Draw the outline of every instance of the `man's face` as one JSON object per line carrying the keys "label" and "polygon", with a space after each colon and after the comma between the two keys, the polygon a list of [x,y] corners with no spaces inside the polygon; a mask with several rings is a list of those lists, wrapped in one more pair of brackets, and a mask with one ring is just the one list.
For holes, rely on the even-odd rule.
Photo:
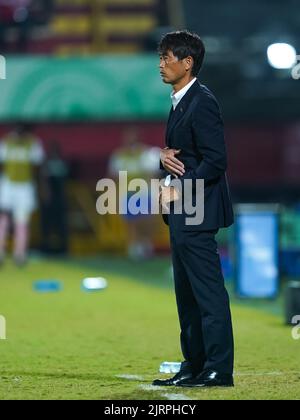
{"label": "man's face", "polygon": [[186,65],[185,60],[180,60],[174,55],[172,51],[169,51],[165,54],[160,55],[160,72],[163,82],[165,83],[174,85],[179,82],[182,78],[186,76]]}

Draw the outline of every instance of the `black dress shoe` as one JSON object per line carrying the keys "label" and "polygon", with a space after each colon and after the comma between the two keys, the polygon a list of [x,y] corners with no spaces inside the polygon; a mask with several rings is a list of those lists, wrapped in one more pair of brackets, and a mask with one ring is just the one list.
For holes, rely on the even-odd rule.
{"label": "black dress shoe", "polygon": [[233,376],[229,374],[221,374],[217,372],[212,370],[208,370],[203,372],[195,378],[185,379],[187,380],[180,381],[180,383],[176,384],[177,386],[188,387],[233,387],[234,385]]}
{"label": "black dress shoe", "polygon": [[191,380],[193,377],[192,373],[182,371],[180,372],[179,372],[172,378],[164,380],[154,380],[152,384],[154,386],[174,386],[179,385],[182,381],[187,380]]}

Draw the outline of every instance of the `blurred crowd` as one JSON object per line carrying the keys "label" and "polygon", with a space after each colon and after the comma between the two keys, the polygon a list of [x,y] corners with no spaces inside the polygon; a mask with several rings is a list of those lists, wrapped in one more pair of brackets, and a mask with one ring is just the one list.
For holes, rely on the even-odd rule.
{"label": "blurred crowd", "polygon": [[14,39],[15,52],[26,52],[28,41],[31,35],[32,29],[37,26],[46,24],[49,20],[51,16],[53,8],[53,0],[0,0],[0,50],[5,53],[9,40]]}

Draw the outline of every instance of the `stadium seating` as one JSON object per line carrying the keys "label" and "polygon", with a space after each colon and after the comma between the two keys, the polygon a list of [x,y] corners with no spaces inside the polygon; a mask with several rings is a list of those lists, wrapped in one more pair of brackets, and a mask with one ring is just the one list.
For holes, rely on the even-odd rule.
{"label": "stadium seating", "polygon": [[141,42],[146,33],[152,30],[157,25],[156,10],[157,0],[138,0],[134,1],[130,0],[95,0],[91,1],[87,0],[78,0],[74,2],[70,0],[57,0],[57,12],[52,23],[52,27],[56,37],[62,41],[56,49],[57,53],[70,54],[78,52],[125,52],[125,53],[138,51],[141,46]]}
{"label": "stadium seating", "polygon": [[43,26],[39,25],[32,30],[27,53],[39,54],[78,55],[97,53],[133,53],[142,50],[145,37],[159,24],[159,9],[161,10],[158,0],[54,0],[51,22]]}

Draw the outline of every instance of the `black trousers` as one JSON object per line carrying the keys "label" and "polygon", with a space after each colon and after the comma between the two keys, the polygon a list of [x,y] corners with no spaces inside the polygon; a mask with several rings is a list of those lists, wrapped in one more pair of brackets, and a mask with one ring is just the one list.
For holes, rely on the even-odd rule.
{"label": "black trousers", "polygon": [[195,375],[207,369],[212,369],[225,374],[233,374],[234,350],[232,324],[228,294],[225,288],[219,255],[215,236],[219,230],[203,232],[177,232],[171,228],[171,244],[176,297],[181,330],[181,342],[182,352],[185,360],[181,369],[192,370]]}

